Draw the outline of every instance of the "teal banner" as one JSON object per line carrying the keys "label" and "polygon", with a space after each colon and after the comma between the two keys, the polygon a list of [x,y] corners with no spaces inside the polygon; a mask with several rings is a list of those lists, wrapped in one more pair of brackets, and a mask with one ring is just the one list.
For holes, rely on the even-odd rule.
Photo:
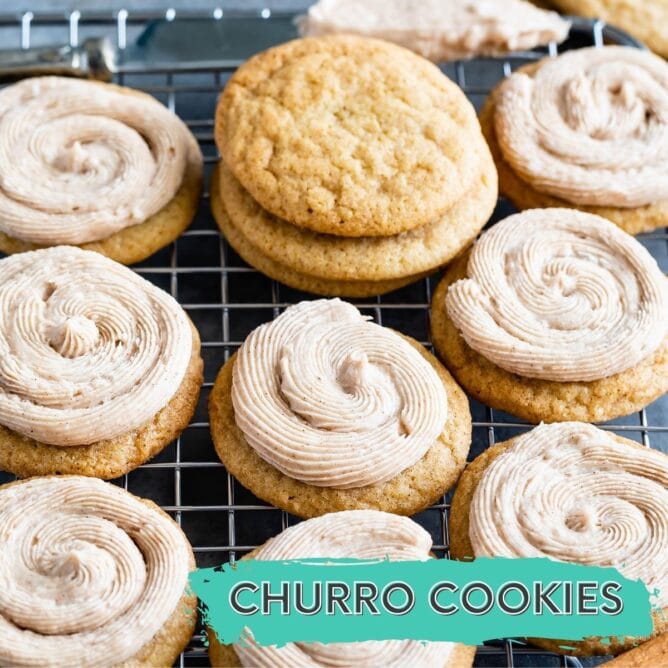
{"label": "teal banner", "polygon": [[190,575],[191,587],[202,602],[205,621],[224,644],[242,641],[248,628],[258,644],[282,646],[289,642],[349,642],[385,639],[459,642],[472,645],[497,637],[534,637],[577,640],[590,636],[642,636],[652,632],[651,596],[641,581],[628,580],[615,569],[564,563],[545,559],[478,558],[473,563],[434,559],[416,562],[377,560],[330,560],[316,559],[281,561],[242,560],[233,565],[198,570]]}

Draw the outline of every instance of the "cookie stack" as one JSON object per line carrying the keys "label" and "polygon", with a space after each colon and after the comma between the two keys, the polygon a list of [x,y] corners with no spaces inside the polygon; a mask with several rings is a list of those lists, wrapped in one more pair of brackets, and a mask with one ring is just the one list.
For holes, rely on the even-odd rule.
{"label": "cookie stack", "polygon": [[447,263],[472,241],[491,215],[497,196],[496,171],[474,111],[461,90],[428,61],[405,49],[379,40],[346,35],[295,40],[259,54],[241,66],[227,84],[216,110],[215,137],[222,159],[212,180],[211,199],[214,216],[231,245],[247,262],[274,279],[301,290],[327,295],[368,296],[395,290]]}

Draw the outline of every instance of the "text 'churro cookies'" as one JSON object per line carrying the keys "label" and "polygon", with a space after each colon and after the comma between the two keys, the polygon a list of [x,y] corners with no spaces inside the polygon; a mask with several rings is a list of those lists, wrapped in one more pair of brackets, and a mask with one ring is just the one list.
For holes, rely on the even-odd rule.
{"label": "text 'churro cookies'", "polygon": [[432,337],[437,350],[454,376],[471,395],[483,402],[532,422],[573,420],[602,421],[635,412],[661,396],[668,388],[668,282],[649,252],[632,237],[601,217],[568,209],[536,209],[513,215],[484,232],[471,251],[450,266],[432,300]]}
{"label": "text 'churro cookies'", "polygon": [[[328,514],[290,527],[249,554],[247,558],[262,560],[281,560],[305,558],[351,558],[405,560],[421,561],[429,559],[432,540],[426,531],[410,519],[374,510],[354,510]],[[325,644],[319,643],[288,643],[282,646],[258,646],[249,637],[249,642],[224,645],[219,641],[214,631],[209,627],[209,658],[213,666],[245,666],[257,668],[293,667],[298,665],[321,666],[342,665],[369,668],[382,665],[391,668],[402,668],[409,665],[434,666],[441,668],[471,668],[476,647],[450,642],[422,642],[418,640],[396,640]]]}
{"label": "text 'churro cookies'", "polygon": [[211,181],[211,203],[214,216],[233,248],[250,264],[271,277],[298,289],[327,295],[366,296],[390,291],[409,283],[443,265],[469,244],[487,221],[497,200],[496,172],[473,108],[462,91],[431,63],[409,51],[382,41],[347,35],[295,40],[256,55],[239,68],[223,90],[216,112],[215,136],[222,160]]}
{"label": "text 'churro cookies'", "polygon": [[430,505],[454,484],[464,465],[471,440],[471,419],[465,395],[438,361],[416,341],[368,321],[353,305],[337,300],[320,300],[292,305],[275,320],[254,330],[239,350],[221,369],[209,399],[211,430],[216,451],[230,473],[257,496],[295,514],[306,518],[335,510],[372,508],[410,515]]}
{"label": "text 'churro cookies'", "polygon": [[196,140],[182,121],[150,95],[116,85],[58,77],[29,78],[0,91],[0,251],[12,253],[59,245],[72,245],[96,251],[125,264],[137,263],[175,240],[192,221],[200,195],[202,180],[202,157]]}
{"label": "text 'churro cookies'", "polygon": [[481,113],[481,124],[498,168],[500,190],[519,209],[543,207],[571,207],[606,217],[632,235],[668,224],[668,64],[656,55],[629,47],[607,46],[574,50],[521,68],[499,84],[489,96]]}
{"label": "text 'churro cookies'", "polygon": [[153,502],[136,497],[121,488],[96,479],[77,476],[52,476],[11,483],[0,486],[0,579],[2,583],[2,609],[0,613],[0,664],[15,666],[131,666],[142,667],[171,665],[191,639],[197,618],[196,597],[187,591],[188,573],[196,567],[191,545],[178,525]]}
{"label": "text 'churro cookies'", "polygon": [[199,334],[180,305],[172,297],[125,267],[95,252],[69,247],[56,247],[13,255],[0,261],[0,469],[23,476],[65,473],[114,478],[134,468],[156,454],[181,433],[194,413],[202,380]]}
{"label": "text 'churro cookies'", "polygon": [[[565,562],[614,567],[629,578],[642,580],[653,597],[654,636],[665,632],[668,609],[668,563],[665,556],[668,551],[668,456],[585,423],[567,422],[541,425],[522,435],[491,447],[470,463],[460,478],[451,508],[450,523],[451,554],[456,558],[487,557],[544,557]],[[616,654],[631,648],[644,639],[626,637],[609,639],[589,638],[581,641],[532,639],[534,643],[552,651],[586,656]]]}

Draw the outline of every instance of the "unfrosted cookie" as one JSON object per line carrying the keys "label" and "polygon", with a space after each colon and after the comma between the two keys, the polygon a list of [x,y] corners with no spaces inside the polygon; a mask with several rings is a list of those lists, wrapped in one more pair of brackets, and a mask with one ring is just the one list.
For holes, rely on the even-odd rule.
{"label": "unfrosted cookie", "polygon": [[[651,557],[665,552],[666,534],[655,522],[668,519],[668,490],[665,485],[668,468],[668,456],[584,423],[541,424],[528,433],[490,447],[469,464],[461,476],[452,502],[449,520],[450,550],[454,559],[467,560],[478,556],[531,557],[542,556],[591,565],[591,554],[601,555],[600,565],[618,564],[622,573],[633,572],[629,577],[643,579],[650,590],[658,585],[663,591],[663,609],[653,613],[654,636],[666,631],[666,595],[668,584],[665,563]],[[644,639],[611,637],[609,642],[596,638],[580,640],[530,639],[533,643],[554,652],[583,656],[617,654],[632,648]],[[644,489],[645,502],[639,505],[635,490]],[[516,508],[532,508],[532,515],[517,515]],[[503,509],[501,514],[489,515],[492,505]],[[628,541],[617,541],[618,532],[630,537]],[[535,482],[538,475],[545,477],[539,485]],[[511,531],[520,522],[523,529]],[[589,483],[596,475],[596,487]],[[615,550],[624,551],[615,558]]]}
{"label": "unfrosted cookie", "polygon": [[[476,263],[488,271],[488,283],[508,290],[512,301],[490,294],[486,298],[503,316],[469,310],[467,326],[498,359],[497,363],[469,345],[446,308],[450,286],[470,276],[470,253],[451,264],[433,296],[431,326],[433,343],[450,371],[470,395],[487,404],[532,422],[573,420],[602,421],[636,412],[668,391],[668,339],[662,301],[665,280],[647,252],[639,244],[606,221],[598,218],[601,233],[598,249],[577,220],[571,232],[550,234],[550,229],[560,217],[587,216],[567,210],[532,210],[502,221],[481,237],[510,222],[515,228],[515,240],[507,245],[499,241],[500,256]],[[612,338],[607,342],[604,308],[615,309],[618,302],[629,307],[630,342],[623,343],[624,325],[622,320],[609,325]],[[606,254],[600,240],[609,238],[612,249],[619,234],[632,243],[633,262],[620,253],[618,266],[610,266],[615,254]],[[654,308],[654,320],[644,321],[644,307],[632,312],[634,288],[639,283],[642,299],[659,299]],[[585,251],[589,242],[594,263],[578,259],[577,244]],[[475,285],[463,283],[459,293],[469,289],[478,301],[479,292]],[[514,354],[523,373],[502,367],[498,362],[511,367]],[[640,318],[644,334],[635,329],[633,312]],[[641,339],[646,336],[653,339],[643,350]],[[530,271],[520,266],[522,260],[530,263]],[[493,276],[505,267],[505,278]],[[539,334],[553,337],[542,344]],[[524,344],[532,344],[531,350],[519,351]],[[513,340],[519,331],[524,343]],[[599,378],[577,380],[585,375]]]}
{"label": "unfrosted cookie", "polygon": [[[410,519],[372,510],[358,510],[328,514],[290,527],[249,554],[244,558],[262,560],[278,560],[314,558],[379,558],[397,561],[405,560],[422,561],[429,559],[432,540],[426,531]],[[209,642],[209,657],[213,666],[251,666],[258,668],[301,665],[318,666],[331,666],[334,659],[336,664],[366,668],[381,666],[399,668],[410,665],[444,668],[471,668],[476,648],[449,642],[422,642],[417,640],[340,643],[329,645],[318,643],[288,643],[280,647],[263,647],[251,642],[243,644],[222,645],[213,629],[209,627],[207,631]]]}
{"label": "unfrosted cookie", "polygon": [[[480,122],[498,170],[500,194],[507,196],[518,209],[557,207],[572,207],[608,218],[629,233],[636,234],[665,226],[668,222],[668,198],[664,185],[668,180],[665,170],[668,159],[657,152],[658,136],[667,136],[666,109],[660,101],[668,98],[668,64],[652,54],[625,47],[605,47],[600,49],[580,49],[524,66],[494,88],[483,106]],[[603,96],[592,93],[600,88],[615,90]],[[615,66],[618,72],[613,80],[609,73]]]}
{"label": "unfrosted cookie", "polygon": [[[231,225],[262,255],[299,273],[328,281],[379,282],[393,281],[431,271],[449,261],[472,241],[490,217],[496,203],[496,172],[487,148],[483,146],[480,153],[480,171],[473,190],[436,221],[405,233],[389,237],[361,237],[347,238],[304,230],[272,215],[260,207],[244,189],[228,168],[221,162],[212,177],[212,197],[221,201]],[[217,201],[211,205],[216,208],[220,206]]]}
{"label": "unfrosted cookie", "polygon": [[263,208],[293,224],[325,233],[347,236],[389,236],[435,221],[471,190],[479,174],[478,146],[483,142],[473,108],[462,91],[434,65],[406,49],[378,40],[339,35],[291,41],[256,55],[241,66],[228,82],[217,106],[215,136],[222,158],[243,186]]}
{"label": "unfrosted cookie", "polygon": [[551,0],[551,4],[566,13],[604,20],[611,25],[627,31],[632,35],[643,42],[651,49],[663,57],[668,57],[668,35],[665,28],[668,22],[668,2],[664,0]]}
{"label": "unfrosted cookie", "polygon": [[171,297],[121,265],[92,252],[70,247],[58,247],[15,255],[0,261],[0,302],[3,314],[0,336],[0,469],[22,476],[64,473],[113,478],[132,470],[159,452],[185,429],[195,410],[201,385],[203,364],[198,333],[181,307]]}
{"label": "unfrosted cookie", "polygon": [[151,96],[134,90],[109,84],[52,77],[25,80],[0,92],[0,155],[7,174],[1,172],[0,205],[0,250],[8,254],[63,244],[73,245],[96,251],[125,264],[141,261],[177,238],[190,223],[195,213],[202,185],[202,157],[197,142],[184,123]]}
{"label": "unfrosted cookie", "polygon": [[[454,484],[466,460],[471,438],[471,419],[466,396],[436,359],[414,340],[363,321],[354,307],[336,300],[321,300],[295,305],[271,324],[257,329],[242,347],[242,367],[237,353],[221,369],[209,398],[211,431],[216,451],[230,473],[255,495],[298,516],[311,517],[336,510],[371,508],[410,515],[430,505]],[[248,373],[263,379],[260,385],[246,381]],[[269,371],[275,355],[277,371]],[[340,357],[341,345],[349,352]],[[283,452],[288,441],[291,454]],[[291,363],[305,367],[293,370]],[[254,363],[262,367],[252,371]]]}
{"label": "unfrosted cookie", "polygon": [[328,296],[364,297],[382,294],[396,290],[424,277],[426,273],[415,275],[411,275],[396,279],[380,280],[342,280],[322,278],[297,271],[290,265],[273,259],[254,246],[241,230],[233,224],[221,200],[219,181],[214,175],[210,189],[210,202],[213,215],[219,227],[232,247],[244,261],[272,279],[301,291]]}

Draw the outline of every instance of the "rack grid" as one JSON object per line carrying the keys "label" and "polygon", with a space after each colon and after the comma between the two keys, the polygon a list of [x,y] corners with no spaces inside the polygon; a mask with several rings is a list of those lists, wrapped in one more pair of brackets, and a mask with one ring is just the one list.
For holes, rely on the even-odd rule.
{"label": "rack grid", "polygon": [[[210,566],[238,558],[298,520],[262,502],[238,484],[218,460],[209,437],[206,402],[217,371],[254,327],[277,316],[287,305],[312,297],[268,279],[246,265],[223,240],[208,209],[206,188],[195,222],[174,244],[132,268],[177,298],[200,330],[205,368],[205,381],[195,419],[180,437],[153,460],[114,482],[136,494],[151,498],[173,516],[188,535],[200,566]],[[219,7],[207,12],[92,12],[0,14],[0,37],[4,46],[27,48],[61,41],[76,46],[87,36],[108,36],[123,51],[150,23],[181,20],[216,22],[241,20],[254,21],[264,30],[278,19],[289,25],[293,16],[265,9],[231,14]],[[217,94],[241,60],[232,58],[219,68],[189,66],[130,68],[116,76],[117,83],[132,86],[152,94],[181,116],[199,140],[204,156],[206,181],[218,158],[213,139],[213,117]],[[515,54],[509,59],[486,58],[445,64],[443,70],[462,87],[477,108],[495,82],[519,65],[573,47],[613,43],[640,46],[634,39],[603,22],[574,19],[571,37],[564,45]],[[389,295],[373,299],[351,300],[378,323],[399,329],[431,348],[429,337],[429,305],[437,277],[426,278]],[[478,648],[475,666],[583,666],[575,657],[560,657],[512,639],[499,639]],[[668,400],[664,398],[638,413],[602,426],[652,447],[668,451]],[[473,441],[470,460],[490,445],[530,429],[530,425],[471,400],[473,419]],[[450,494],[415,518],[432,534],[435,554],[448,558],[448,517]],[[179,660],[179,666],[208,665],[204,637],[200,628]],[[668,234],[664,230],[639,237],[664,269],[668,271]],[[490,224],[513,212],[511,205],[500,199]],[[0,472],[0,483],[12,478]],[[586,665],[597,665],[599,660],[587,660]]]}

